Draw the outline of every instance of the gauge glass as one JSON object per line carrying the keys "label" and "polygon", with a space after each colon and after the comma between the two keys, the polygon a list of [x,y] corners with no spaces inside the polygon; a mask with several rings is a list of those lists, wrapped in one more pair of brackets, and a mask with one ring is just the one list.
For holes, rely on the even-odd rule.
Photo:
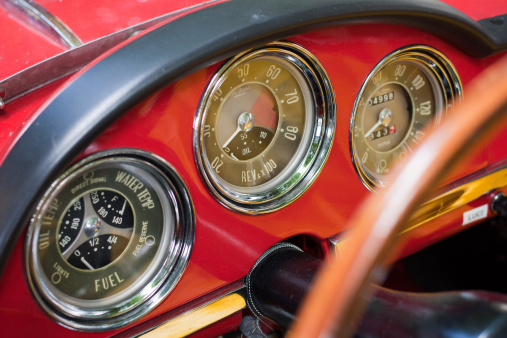
{"label": "gauge glass", "polygon": [[270,189],[291,172],[285,169],[292,164],[298,164],[304,154],[300,149],[305,149],[310,139],[315,112],[312,95],[304,78],[294,66],[287,61],[269,56],[261,56],[253,60],[239,63],[218,88],[217,93],[222,93],[217,100],[210,103],[208,113],[204,121],[204,128],[211,131],[204,134],[205,155],[214,177],[225,185],[242,192],[257,192]]}
{"label": "gauge glass", "polygon": [[[393,54],[378,65],[364,84],[356,103],[351,123],[351,147],[354,163],[361,178],[368,188],[385,185],[387,181],[386,177],[395,163],[413,152],[426,136],[428,126],[437,125],[454,100],[454,94],[459,95],[461,87],[456,76],[451,77],[449,72],[453,69],[440,54],[431,57],[427,49],[413,47]],[[460,85],[451,85],[449,78]]]}
{"label": "gauge glass", "polygon": [[[295,197],[280,199],[299,184],[300,188],[295,190],[295,195],[301,194],[315,175],[308,175],[315,161],[315,168],[320,168],[327,154],[333,129],[328,126],[334,123],[334,114],[329,106],[334,102],[325,90],[329,88],[328,83],[315,60],[291,44],[285,44],[283,49],[274,46],[242,55],[228,63],[214,79],[205,95],[198,119],[198,129],[195,134],[197,146],[197,159],[204,178],[221,202],[239,211],[254,212],[272,211],[290,202]],[[325,155],[318,156],[320,146]]]}
{"label": "gauge glass", "polygon": [[55,183],[41,203],[30,229],[30,234],[27,244],[27,269],[33,292],[44,308],[53,316],[67,325],[82,329],[109,328],[124,325],[154,306],[155,302],[150,297],[159,292],[167,293],[179,278],[188,259],[188,252],[182,256],[182,250],[192,241],[193,231],[191,212],[181,201],[181,194],[186,195],[179,180],[162,161],[143,152],[133,151],[126,156],[107,153],[94,156],[77,165]]}
{"label": "gauge glass", "polygon": [[[64,217],[59,225],[58,236],[58,243],[61,255],[73,266],[79,269],[89,270],[100,269],[112,263],[123,254],[132,237],[135,223],[131,204],[126,197],[117,191],[107,190],[94,190],[80,196],[70,203],[70,207],[64,213]],[[75,241],[79,236],[79,241]]]}

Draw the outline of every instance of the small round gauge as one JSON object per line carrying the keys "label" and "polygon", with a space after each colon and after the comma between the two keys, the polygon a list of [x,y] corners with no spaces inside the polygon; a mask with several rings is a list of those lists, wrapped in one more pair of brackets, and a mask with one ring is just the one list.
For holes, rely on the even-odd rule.
{"label": "small round gauge", "polygon": [[410,154],[423,140],[427,132],[426,127],[438,124],[446,112],[461,95],[461,83],[449,60],[436,50],[423,46],[411,46],[390,55],[375,68],[364,83],[355,105],[351,121],[351,152],[356,169],[366,186],[370,189],[387,184],[386,177],[395,163]]}
{"label": "small round gauge", "polygon": [[58,233],[59,246],[61,251],[65,251],[67,247],[73,246],[72,245],[80,232],[83,224],[84,216],[84,204],[83,197],[75,200],[73,204],[69,206],[67,210],[64,214]]}
{"label": "small round gauge", "polygon": [[125,250],[130,242],[128,238],[117,235],[108,234],[96,236],[84,242],[71,252],[67,260],[68,263],[77,268],[80,269],[96,270],[107,266],[115,261]]}
{"label": "small round gauge", "polygon": [[104,222],[110,224],[114,227],[121,228],[132,228],[133,224],[133,214],[131,205],[125,197],[121,193],[108,190],[101,190],[99,191],[92,191],[89,196],[89,200],[93,206],[94,210]]}
{"label": "small round gauge", "polygon": [[[123,253],[129,242],[134,230],[134,218],[131,203],[119,192],[108,190],[95,190],[86,193],[72,201],[59,225],[58,236],[58,241],[60,252],[70,264],[77,268],[86,269],[96,269],[101,268],[113,262]],[[75,241],[79,234],[84,234],[76,244]]]}
{"label": "small round gauge", "polygon": [[214,78],[205,93],[197,119],[195,138],[197,163],[206,182],[219,201],[235,210],[250,213],[261,213],[275,210],[291,202],[307,188],[321,168],[328,154],[334,131],[334,99],[328,80],[321,67],[314,57],[301,47],[287,43],[278,43],[240,55],[226,64]]}
{"label": "small round gauge", "polygon": [[167,164],[152,155],[138,151],[123,150],[95,155],[78,164],[54,183],[40,204],[30,228],[27,243],[27,271],[32,291],[44,309],[52,316],[66,325],[79,329],[96,331],[108,329],[128,324],[155,306],[174,286],[181,275],[188,261],[189,247],[193,240],[193,220],[191,203],[181,180]]}

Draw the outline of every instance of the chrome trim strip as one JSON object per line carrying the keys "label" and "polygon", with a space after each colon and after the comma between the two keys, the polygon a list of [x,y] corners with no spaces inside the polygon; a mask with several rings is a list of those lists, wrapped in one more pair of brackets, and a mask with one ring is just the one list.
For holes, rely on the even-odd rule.
{"label": "chrome trim strip", "polygon": [[465,178],[466,181],[430,200],[419,207],[412,216],[401,234],[408,232],[425,224],[432,220],[468,204],[489,193],[497,189],[503,188],[507,186],[507,163],[502,166],[495,168],[487,173],[478,173],[471,178]]}
{"label": "chrome trim strip", "polygon": [[201,7],[207,6],[213,3],[223,1],[221,0],[212,0],[200,4],[187,7],[161,16],[87,43],[73,49],[69,50],[43,61],[0,81],[0,96],[6,104],[30,92],[73,73],[79,70],[103,53],[139,32],[151,27],[159,23],[186,12]]}
{"label": "chrome trim strip", "polygon": [[183,337],[187,336],[234,314],[246,308],[247,304],[244,294],[244,285],[242,287],[231,292],[213,299],[187,312],[183,313],[164,322],[150,330],[140,334],[139,337],[147,338],[162,337]]}
{"label": "chrome trim strip", "polygon": [[113,337],[117,338],[138,337],[157,329],[159,327],[177,318],[192,318],[192,315],[196,309],[202,308],[218,300],[231,294],[238,294],[246,300],[246,288],[243,279],[225,285],[213,291],[207,293],[168,311],[142,322],[123,331],[113,336]]}
{"label": "chrome trim strip", "polygon": [[[416,210],[403,230],[400,234],[401,235],[420,227],[437,218],[447,214],[476,200],[495,190],[507,187],[507,163],[503,163],[489,167],[466,177],[460,180],[435,197],[424,203]],[[329,242],[334,249],[338,250],[340,242],[346,240],[346,236],[341,233],[329,238]]]}
{"label": "chrome trim strip", "polygon": [[6,5],[15,9],[21,13],[22,19],[28,22],[31,26],[35,26],[37,30],[45,35],[54,36],[58,38],[59,42],[70,48],[75,48],[83,44],[77,35],[74,34],[71,29],[56,17],[40,5],[31,0],[3,0]]}

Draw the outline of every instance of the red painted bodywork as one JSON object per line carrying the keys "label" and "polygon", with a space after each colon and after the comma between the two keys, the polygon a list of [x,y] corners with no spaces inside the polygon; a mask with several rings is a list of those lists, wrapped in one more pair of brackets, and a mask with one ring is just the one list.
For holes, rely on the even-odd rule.
{"label": "red painted bodywork", "polygon": [[[454,64],[465,88],[464,96],[466,101],[466,85],[481,71],[500,57],[499,55],[483,59],[473,59],[437,37],[416,29],[389,25],[356,25],[324,29],[287,38],[311,51],[327,71],[336,95],[336,131],[333,146],[326,164],[313,185],[295,202],[279,211],[261,216],[242,215],[229,210],[218,203],[208,191],[199,174],[195,164],[192,139],[194,118],[203,92],[221,63],[216,64],[189,76],[152,95],[111,126],[87,148],[82,157],[107,149],[128,147],[146,150],[164,158],[178,171],[186,184],[193,200],[196,216],[196,235],[190,263],[179,284],[163,303],[140,321],[153,318],[223,286],[243,278],[261,254],[273,244],[296,235],[306,235],[320,241],[326,248],[326,239],[346,229],[347,221],[369,192],[363,185],[353,167],[349,147],[349,133],[350,117],[356,97],[365,78],[380,60],[397,48],[413,44],[429,45],[443,52]],[[87,42],[165,13],[198,4],[195,0],[177,1],[101,1],[73,2],[44,0],[38,2],[62,20],[85,42]],[[52,321],[38,306],[32,297],[25,280],[23,257],[24,238],[20,238],[0,282],[0,320],[4,336],[30,336],[35,332],[39,336],[69,336],[69,330]],[[25,68],[63,51],[62,47],[52,42],[13,18],[0,8],[0,32],[14,32],[2,35],[3,44],[0,48],[0,80]],[[0,160],[8,150],[10,143],[42,104],[66,83],[63,79],[7,104],[0,116]],[[471,157],[466,165],[445,180],[449,183],[505,158],[507,149],[503,140],[507,133],[506,127],[488,148]],[[446,0],[475,19],[487,18],[507,12],[507,6],[503,0],[486,2]],[[433,225],[431,234],[413,236],[407,251],[413,251],[460,230],[458,219],[441,219]],[[99,338],[123,331],[117,331],[93,334]],[[228,330],[234,326],[229,320],[224,326]],[[79,337],[85,333],[72,332]],[[237,316],[233,318],[237,322],[241,319]]]}

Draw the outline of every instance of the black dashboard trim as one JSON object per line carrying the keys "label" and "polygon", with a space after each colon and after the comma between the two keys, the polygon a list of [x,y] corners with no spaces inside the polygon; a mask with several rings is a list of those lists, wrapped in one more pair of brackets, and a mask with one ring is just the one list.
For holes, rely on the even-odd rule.
{"label": "black dashboard trim", "polygon": [[497,42],[500,45],[503,41],[504,46],[507,41],[507,13],[502,15],[483,19],[477,22],[484,27]]}
{"label": "black dashboard trim", "polygon": [[119,117],[149,94],[190,73],[249,48],[312,29],[338,24],[388,23],[409,26],[422,29],[441,37],[474,57],[482,57],[507,49],[507,43],[467,16],[442,2],[435,0],[333,0],[295,1],[291,2],[266,0],[233,0],[208,7],[184,16],[135,39],[99,62],[78,77],[57,95],[27,128],[8,154],[0,168],[0,273],[4,268],[10,254],[19,236],[30,219],[32,211],[50,183],[81,153],[97,134],[103,131]]}

